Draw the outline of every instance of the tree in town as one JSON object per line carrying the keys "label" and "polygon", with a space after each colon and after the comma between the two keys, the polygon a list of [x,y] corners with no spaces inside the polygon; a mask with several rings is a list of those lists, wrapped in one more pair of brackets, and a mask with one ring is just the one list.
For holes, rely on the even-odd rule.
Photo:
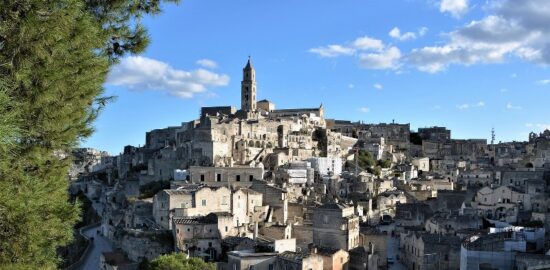
{"label": "tree in town", "polygon": [[160,13],[161,0],[0,0],[0,199],[0,269],[55,269],[59,261],[56,254],[56,248],[71,241],[73,225],[79,220],[79,205],[69,203],[67,173],[70,162],[70,150],[93,133],[92,123],[111,98],[103,95],[103,86],[110,67],[127,53],[142,53],[149,41],[147,33],[139,20],[143,15]]}
{"label": "tree in town", "polygon": [[197,258],[187,258],[187,256],[182,253],[171,253],[173,254],[163,255],[155,259],[149,263],[146,267],[147,270],[212,270],[216,269],[215,264],[205,262],[201,259]]}

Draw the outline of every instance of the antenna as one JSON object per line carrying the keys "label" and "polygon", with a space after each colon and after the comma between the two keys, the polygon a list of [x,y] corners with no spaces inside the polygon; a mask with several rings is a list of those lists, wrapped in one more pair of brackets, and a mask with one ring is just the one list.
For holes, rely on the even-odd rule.
{"label": "antenna", "polygon": [[493,145],[495,141],[496,135],[495,136],[495,131],[494,126],[491,131],[491,144]]}

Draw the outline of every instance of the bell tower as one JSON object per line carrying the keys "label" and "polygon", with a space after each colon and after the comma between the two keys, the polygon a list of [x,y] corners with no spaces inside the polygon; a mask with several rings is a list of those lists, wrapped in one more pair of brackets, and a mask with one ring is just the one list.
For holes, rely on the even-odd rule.
{"label": "bell tower", "polygon": [[246,65],[243,69],[243,79],[241,83],[241,110],[247,112],[256,111],[256,89],[255,70],[252,65],[250,56]]}

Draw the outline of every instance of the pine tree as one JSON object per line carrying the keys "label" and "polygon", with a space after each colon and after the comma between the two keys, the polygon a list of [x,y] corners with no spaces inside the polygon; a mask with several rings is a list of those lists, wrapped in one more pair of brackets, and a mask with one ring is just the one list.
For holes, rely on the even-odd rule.
{"label": "pine tree", "polygon": [[138,21],[143,14],[155,14],[160,12],[160,1],[130,0],[55,0],[0,0],[0,221],[0,269],[52,269],[57,267],[56,248],[71,241],[73,226],[79,218],[79,206],[69,203],[67,174],[70,158],[67,153],[93,132],[92,124],[110,97],[103,97],[103,86],[110,66],[127,53],[140,53],[148,43],[147,33]]}

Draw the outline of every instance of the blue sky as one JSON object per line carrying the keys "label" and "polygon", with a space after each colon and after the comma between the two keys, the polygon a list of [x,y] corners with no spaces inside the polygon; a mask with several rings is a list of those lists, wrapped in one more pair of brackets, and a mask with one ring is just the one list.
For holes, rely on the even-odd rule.
{"label": "blue sky", "polygon": [[547,66],[550,62],[550,20],[550,3],[545,0],[492,0],[488,1],[460,0],[355,0],[335,1],[321,0],[233,1],[187,0],[177,5],[164,5],[165,12],[158,16],[143,18],[153,42],[141,56],[130,56],[113,69],[105,86],[107,94],[118,96],[117,100],[108,106],[95,124],[96,133],[81,145],[119,153],[125,145],[144,145],[145,131],[176,125],[197,118],[201,106],[233,105],[239,107],[241,73],[247,57],[251,55],[257,73],[258,99],[270,99],[279,108],[310,107],[324,105],[327,118],[361,120],[369,123],[388,122],[410,123],[413,129],[426,126],[442,125],[452,129],[452,138],[490,138],[491,127],[496,129],[497,141],[526,140],[528,132],[550,127],[550,73]]}

